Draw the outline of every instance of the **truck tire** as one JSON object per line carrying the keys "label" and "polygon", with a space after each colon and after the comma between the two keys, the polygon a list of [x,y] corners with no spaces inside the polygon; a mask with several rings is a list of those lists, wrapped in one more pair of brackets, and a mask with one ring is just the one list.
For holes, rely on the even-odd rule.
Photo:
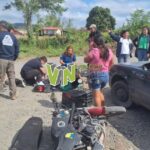
{"label": "truck tire", "polygon": [[125,82],[121,81],[119,81],[115,82],[112,86],[111,90],[111,94],[113,102],[117,105],[122,106],[126,108],[130,108],[131,107],[133,103],[130,99],[129,89],[127,84]]}

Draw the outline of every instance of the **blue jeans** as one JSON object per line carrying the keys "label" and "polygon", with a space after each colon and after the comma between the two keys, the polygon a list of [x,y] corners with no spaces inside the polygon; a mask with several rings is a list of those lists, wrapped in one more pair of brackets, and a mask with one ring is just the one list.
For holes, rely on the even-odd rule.
{"label": "blue jeans", "polygon": [[120,54],[118,58],[118,63],[125,63],[129,62],[130,55],[128,54]]}
{"label": "blue jeans", "polygon": [[107,72],[92,72],[94,73],[90,73],[89,78],[90,78],[89,81],[89,87],[93,90],[99,90],[105,87],[107,83],[109,80],[109,73]]}
{"label": "blue jeans", "polygon": [[147,61],[148,59],[147,54],[147,50],[138,50],[137,52],[138,60],[141,61]]}

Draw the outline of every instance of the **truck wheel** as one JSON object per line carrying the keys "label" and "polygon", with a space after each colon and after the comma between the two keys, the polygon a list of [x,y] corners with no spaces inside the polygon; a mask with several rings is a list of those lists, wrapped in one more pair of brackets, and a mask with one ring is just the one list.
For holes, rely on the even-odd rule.
{"label": "truck wheel", "polygon": [[132,106],[132,101],[130,99],[128,85],[122,81],[119,81],[115,82],[112,86],[111,90],[111,94],[113,102],[117,105],[122,106],[126,108],[128,108]]}

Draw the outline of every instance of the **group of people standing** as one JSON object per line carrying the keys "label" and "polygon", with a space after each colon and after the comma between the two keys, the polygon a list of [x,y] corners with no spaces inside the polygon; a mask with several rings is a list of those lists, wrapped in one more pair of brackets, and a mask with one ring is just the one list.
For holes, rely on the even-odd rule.
{"label": "group of people standing", "polygon": [[[102,90],[109,81],[109,71],[111,67],[114,63],[114,55],[111,48],[107,46],[103,37],[97,29],[96,25],[92,24],[90,27],[90,32],[88,40],[89,44],[89,49],[86,54],[84,58],[84,62],[88,64],[89,76],[89,87],[92,89],[94,102],[96,106],[104,106],[104,96]],[[14,62],[17,58],[19,53],[19,48],[17,40],[15,36],[11,33],[9,31],[5,23],[0,23],[0,92],[3,88],[5,78],[5,74],[7,74],[9,81],[10,93],[10,97],[12,100],[16,99],[16,92],[15,75]],[[136,55],[139,61],[145,61],[149,59],[150,53],[150,37],[148,28],[144,27],[141,35],[132,41],[129,37],[129,32],[126,30],[122,31],[121,35],[116,35],[109,31],[108,31],[110,36],[113,40],[117,42],[117,46],[116,55],[118,59],[118,63],[124,63],[129,62],[129,58],[133,53],[133,47],[136,46]],[[43,55],[42,57],[33,59],[24,64],[20,72],[21,76],[26,83],[27,84],[32,85],[38,81],[41,81],[46,74],[46,70],[44,66],[47,62],[47,58]],[[65,51],[60,57],[60,64],[63,66],[68,66],[68,64],[76,63],[76,56],[72,46],[68,46]]]}
{"label": "group of people standing", "polygon": [[[89,27],[91,32],[89,36],[89,51],[85,57],[84,60],[88,64],[89,74],[89,85],[90,87],[93,91],[93,98],[96,106],[103,106],[104,104],[104,96],[102,90],[105,86],[109,80],[109,71],[111,67],[114,63],[114,55],[109,47],[106,46],[105,41],[105,40],[97,29],[95,24],[93,24]],[[113,34],[111,30],[107,31],[112,39],[117,42],[116,56],[118,61],[118,63],[129,63],[134,51],[133,52],[134,47],[136,48],[135,53],[135,55],[138,59],[138,61],[146,61],[149,59],[150,55],[150,35],[149,28],[145,27],[144,27],[141,34],[136,38],[133,41],[130,39],[128,30],[126,30],[122,31],[120,35],[117,35]]]}
{"label": "group of people standing", "polygon": [[135,55],[138,59],[138,61],[147,61],[149,59],[150,55],[150,33],[149,28],[145,27],[142,30],[141,34],[132,41],[130,38],[130,36],[128,30],[124,30],[120,35],[116,35],[114,34],[110,31],[108,31],[110,35],[110,36],[113,40],[117,42],[117,44],[116,55],[118,59],[118,63],[123,63],[130,62],[130,56],[131,58],[134,54],[133,53],[134,46],[135,48]]}

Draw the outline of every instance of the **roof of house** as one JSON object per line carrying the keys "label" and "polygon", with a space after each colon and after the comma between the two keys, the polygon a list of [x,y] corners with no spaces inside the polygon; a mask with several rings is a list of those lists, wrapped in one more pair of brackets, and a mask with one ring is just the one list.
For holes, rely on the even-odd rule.
{"label": "roof of house", "polygon": [[43,30],[60,30],[62,28],[57,27],[53,27],[49,26],[50,27],[44,27]]}

